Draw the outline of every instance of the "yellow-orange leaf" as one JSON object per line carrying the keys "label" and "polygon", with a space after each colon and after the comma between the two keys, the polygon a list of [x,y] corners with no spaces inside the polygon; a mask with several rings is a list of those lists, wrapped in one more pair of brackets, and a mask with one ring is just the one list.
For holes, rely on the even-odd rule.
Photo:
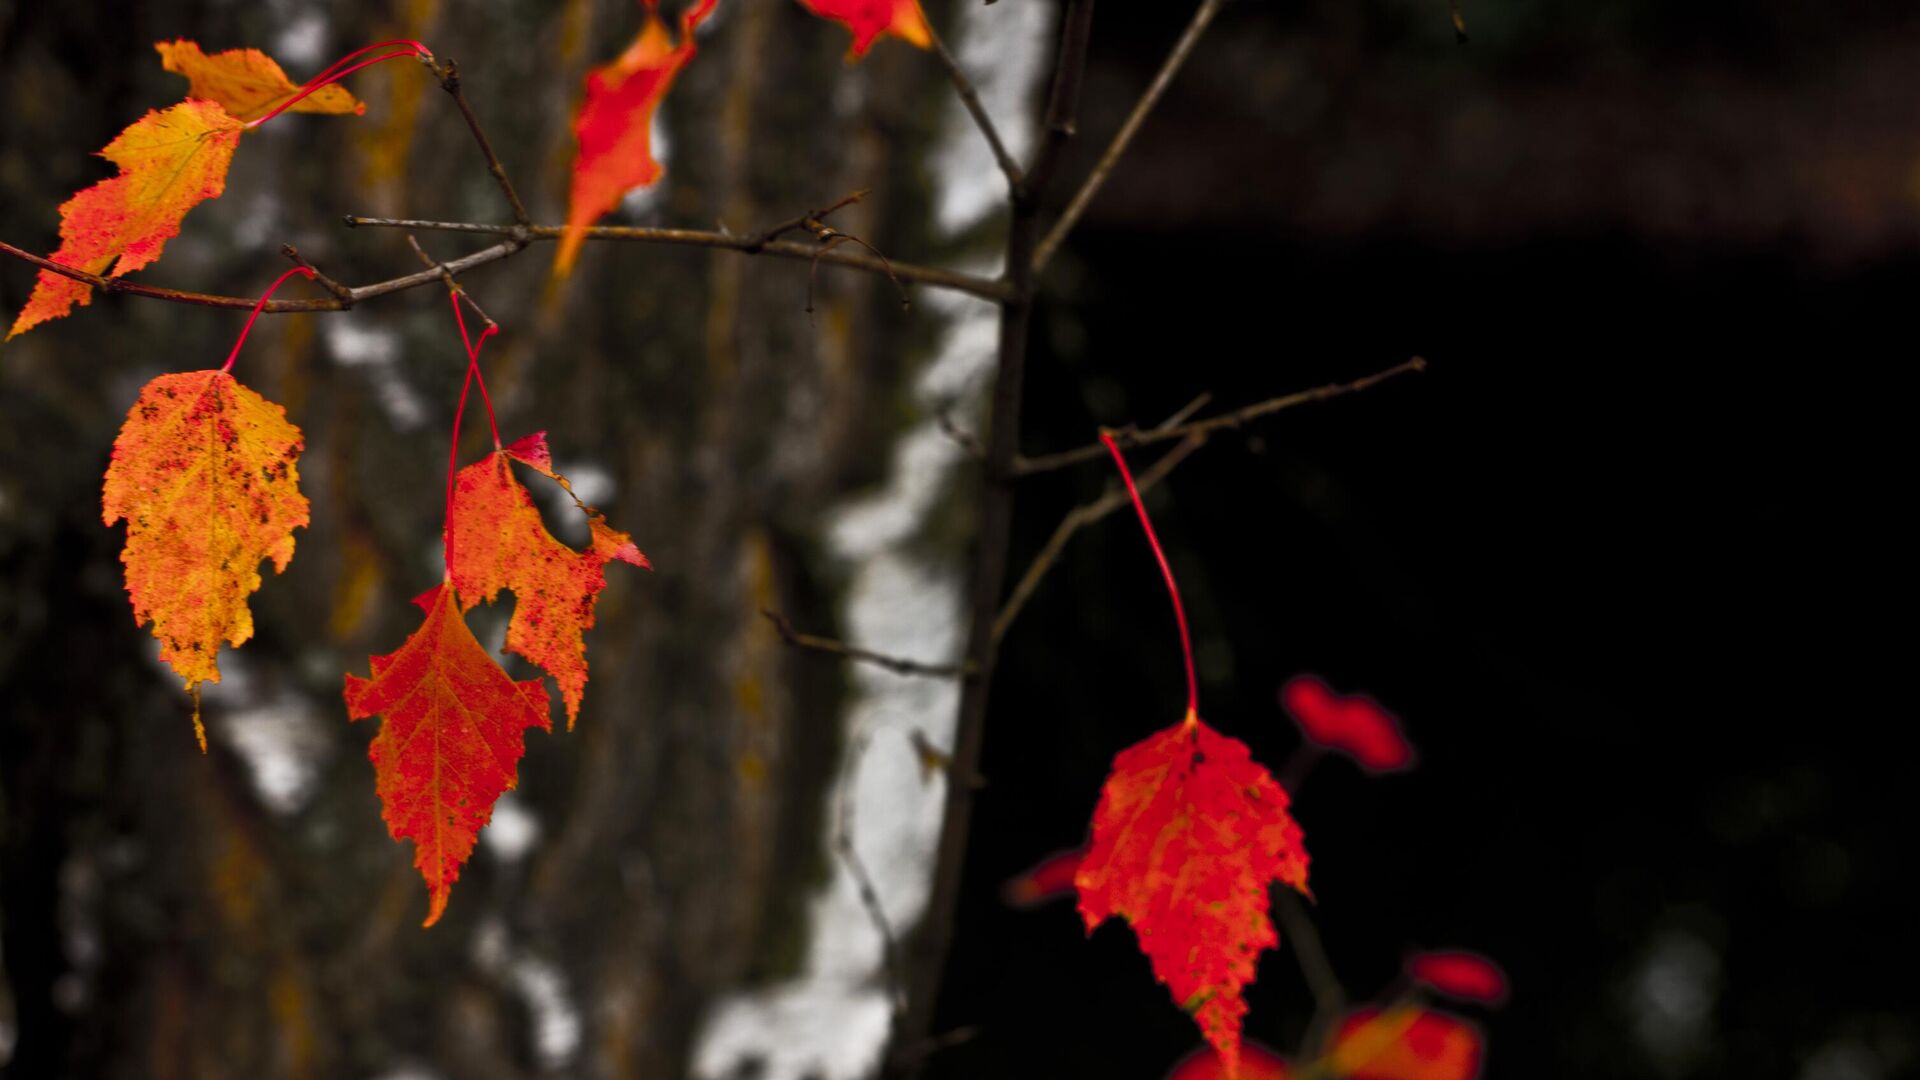
{"label": "yellow-orange leaf", "polygon": [[447,537],[449,572],[463,611],[483,602],[493,602],[502,590],[513,592],[515,603],[505,646],[553,675],[566,703],[569,730],[575,722],[587,680],[584,632],[594,625],[597,595],[605,586],[604,565],[615,559],[645,568],[650,565],[628,536],[606,524],[601,514],[588,508],[592,540],[587,550],[578,552],[551,536],[529,494],[512,474],[509,460],[517,460],[556,480],[571,493],[571,486],[553,470],[544,431],[521,440],[458,472]]}
{"label": "yellow-orange leaf", "polygon": [[[188,100],[163,111],[153,111],[124,130],[100,154],[120,167],[120,174],[83,190],[60,206],[62,246],[50,257],[53,261],[95,274],[118,277],[158,260],[166,241],[179,234],[181,219],[196,204],[219,195],[244,125],[212,101]],[[28,303],[12,326],[8,338],[90,302],[92,286],[42,270]]]}
{"label": "yellow-orange leaf", "polygon": [[847,58],[852,61],[861,58],[881,34],[888,33],[923,49],[930,47],[931,35],[925,16],[917,0],[799,0],[802,6],[818,16],[843,23],[855,35]]}
{"label": "yellow-orange leaf", "polygon": [[[297,459],[303,447],[302,435],[282,409],[220,370],[200,370],[159,376],[146,384],[119,432],[105,477],[102,517],[108,526],[124,518],[128,524],[123,555],[127,588],[137,622],[151,625],[162,655],[190,689],[221,679],[215,658],[221,642],[239,646],[253,634],[248,598],[261,585],[260,563],[271,558],[278,573],[286,567],[294,552],[293,529],[308,525],[308,502],[298,489]],[[206,746],[196,711],[196,734]]]}
{"label": "yellow-orange leaf", "polygon": [[563,276],[571,270],[588,226],[615,207],[629,191],[652,184],[660,177],[663,168],[651,153],[650,131],[653,117],[682,67],[695,56],[694,30],[713,10],[718,0],[698,0],[682,15],[678,45],[671,40],[667,27],[655,12],[657,0],[643,0],[647,9],[645,25],[626,51],[609,63],[590,71],[585,81],[585,95],[574,124],[579,149],[573,166],[567,227],[556,256],[555,273]]}
{"label": "yellow-orange leaf", "polygon": [[[267,114],[300,90],[273,59],[256,49],[232,49],[208,55],[196,43],[188,40],[155,43],[166,70],[189,78],[189,98],[212,100],[241,121],[251,121]],[[366,106],[338,84],[325,86],[293,105],[289,111],[328,114],[363,114]]]}
{"label": "yellow-orange leaf", "polygon": [[369,749],[385,819],[395,840],[411,840],[416,844],[415,864],[431,892],[426,927],[434,924],[444,911],[452,887],[501,794],[515,786],[527,728],[551,729],[546,688],[537,680],[514,682],[485,651],[467,626],[449,588],[444,583],[414,600],[428,613],[421,627],[393,654],[371,658],[371,679],[346,674],[344,696],[353,721],[379,714],[385,718]]}

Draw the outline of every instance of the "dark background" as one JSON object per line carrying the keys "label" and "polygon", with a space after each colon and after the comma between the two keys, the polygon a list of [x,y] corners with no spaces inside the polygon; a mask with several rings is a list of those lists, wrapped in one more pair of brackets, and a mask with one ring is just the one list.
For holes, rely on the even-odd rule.
{"label": "dark background", "polygon": [[[1328,758],[1295,795],[1313,861],[1314,919],[1348,992],[1363,1000],[1391,984],[1411,947],[1473,947],[1505,965],[1513,999],[1484,1020],[1492,1076],[1893,1078],[1920,1061],[1909,905],[1896,887],[1905,774],[1893,685],[1910,594],[1892,463],[1920,245],[1920,23],[1901,4],[1580,2],[1470,3],[1461,46],[1441,0],[1238,2],[1223,15],[1047,276],[1028,381],[1027,453],[1087,443],[1098,425],[1156,421],[1205,391],[1221,409],[1427,357],[1429,371],[1215,438],[1148,499],[1184,591],[1200,657],[1202,714],[1277,769],[1298,744],[1274,691],[1299,671],[1372,694],[1401,718],[1421,757],[1414,772],[1378,779]],[[622,474],[664,476],[624,505],[661,570],[626,603],[672,616],[595,640],[595,694],[625,666],[668,732],[588,725],[578,746],[529,753],[527,795],[596,825],[555,833],[526,881],[476,860],[444,938],[410,937],[417,914],[362,898],[418,889],[368,804],[359,731],[340,733],[319,805],[353,846],[259,823],[231,762],[186,754],[173,687],[142,666],[97,508],[98,458],[147,368],[225,349],[229,324],[103,301],[6,349],[4,596],[5,954],[15,1012],[74,962],[55,945],[77,873],[91,873],[111,964],[81,972],[102,1006],[59,1017],[20,1046],[53,1075],[362,1075],[419,1034],[448,1075],[534,1075],[516,1005],[464,956],[472,909],[503,909],[514,940],[644,973],[638,984],[580,976],[581,994],[664,1002],[620,1033],[646,1052],[593,1058],[595,1071],[668,1074],[703,1001],[744,979],[779,976],[783,926],[825,858],[754,852],[817,835],[833,690],[783,667],[778,799],[713,809],[689,764],[732,697],[698,673],[760,628],[747,602],[715,585],[748,527],[766,533],[779,594],[799,617],[829,613],[807,555],[805,508],[871,481],[892,375],[876,360],[917,340],[886,296],[823,275],[870,384],[822,418],[783,413],[779,395],[811,390],[828,333],[751,313],[793,300],[793,270],[677,252],[580,280],[574,309],[538,308],[542,266],[507,266],[488,279],[496,316],[528,329],[499,379],[522,416],[566,414],[595,453],[632,441]],[[1001,882],[1080,839],[1113,753],[1177,719],[1184,689],[1167,599],[1130,516],[1084,529],[1010,634],[996,687],[964,897],[937,1028],[979,1031],[931,1060],[936,1076],[1155,1076],[1198,1041],[1121,926],[1085,936],[1070,903],[1009,910]],[[668,220],[706,225],[719,210],[773,221],[800,199],[884,181],[869,229],[900,257],[939,262],[907,164],[940,91],[897,45],[852,70],[818,34],[786,86],[919,86],[894,115],[837,117],[825,98],[761,90],[767,128],[834,131],[788,154],[763,130],[755,154],[816,169],[747,170],[697,141],[737,56],[716,37],[686,85]],[[156,98],[150,41],[197,28],[207,46],[264,40],[275,14],[204,3],[137,22],[0,3],[12,127],[0,127],[6,240],[51,246],[50,204],[95,176],[83,155]],[[590,56],[561,50],[545,10],[486,20],[453,6],[357,4],[334,14],[451,43],[486,67],[476,106],[519,138],[538,217],[556,217],[567,91]],[[370,279],[411,257],[331,226],[343,208],[497,216],[457,129],[434,100],[404,183],[351,172],[380,151],[331,141],[340,161],[288,191],[284,233]],[[431,468],[380,472],[401,451],[434,463],[437,432],[392,437],[352,376],[261,364],[305,396],[314,446],[359,445],[362,492],[325,499],[310,552],[372,543],[390,568],[420,561],[397,537],[432,533],[430,506],[393,521],[394,491],[431,483]],[[1157,65],[1191,7],[1107,2],[1098,11],[1082,136],[1063,174],[1078,177]],[[255,833],[267,867],[326,865],[338,895],[260,885],[260,904],[286,902],[281,928],[204,914],[202,869]],[[244,293],[262,274],[235,194],[191,220],[219,240],[178,249],[165,284]],[[828,466],[737,493],[684,464],[686,445],[715,445],[741,477],[776,468],[765,437],[675,415],[831,430]],[[249,1025],[269,977],[302,987],[329,1042],[301,1056],[214,1033],[216,1008]],[[1249,992],[1248,1037],[1291,1051],[1312,1006],[1284,943]],[[1109,477],[1096,466],[1028,481],[1018,503],[1014,568]],[[389,573],[373,621],[332,637],[316,697],[336,693],[339,668],[398,641],[414,581]],[[716,350],[700,318],[734,288],[741,386],[688,385],[661,356]],[[335,587],[327,580],[263,591],[260,656],[289,656]],[[592,874],[615,850],[698,869],[623,916]],[[384,309],[413,349],[443,346],[440,296]],[[114,859],[192,830],[207,847],[125,866]],[[632,32],[622,5],[589,5],[600,40]],[[768,898],[749,915],[703,920],[716,896]],[[32,275],[0,270],[0,307],[18,309]],[[807,28],[780,5],[768,41]]]}

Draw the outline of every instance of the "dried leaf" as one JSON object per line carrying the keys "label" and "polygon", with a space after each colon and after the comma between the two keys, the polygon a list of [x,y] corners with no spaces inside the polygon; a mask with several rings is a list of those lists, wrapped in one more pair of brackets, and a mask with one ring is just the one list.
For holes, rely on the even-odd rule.
{"label": "dried leaf", "polygon": [[802,6],[818,16],[840,22],[854,35],[848,56],[850,61],[862,58],[880,35],[888,33],[922,49],[931,47],[931,32],[918,0],[799,0]]}
{"label": "dried leaf", "polygon": [[663,170],[652,154],[650,134],[653,117],[680,70],[695,56],[694,30],[713,10],[718,0],[700,0],[683,13],[677,45],[656,12],[657,0],[643,0],[646,8],[645,25],[626,51],[613,61],[590,71],[585,80],[585,95],[574,123],[578,149],[573,167],[567,227],[556,256],[554,273],[563,276],[570,272],[584,238],[584,230],[616,206],[629,191],[655,183]]}
{"label": "dried leaf", "polygon": [[586,551],[576,551],[549,534],[528,492],[511,473],[510,459],[519,461],[556,480],[571,494],[571,486],[553,470],[544,431],[515,443],[458,472],[447,541],[451,579],[464,611],[482,602],[493,602],[503,589],[513,592],[516,607],[508,627],[506,647],[553,674],[566,704],[569,730],[576,720],[587,679],[584,632],[594,625],[596,598],[605,585],[604,565],[615,559],[645,568],[650,565],[627,535],[608,526],[601,515],[588,509],[592,541]]}
{"label": "dried leaf", "polygon": [[[161,646],[161,656],[194,692],[202,682],[219,682],[216,654],[222,640],[236,647],[252,636],[253,624],[246,599],[261,586],[260,563],[271,557],[277,572],[284,570],[294,551],[293,529],[308,524],[308,502],[298,489],[297,459],[304,446],[300,430],[286,419],[285,411],[220,370],[201,370],[158,376],[144,387],[117,436],[105,477],[102,517],[108,526],[123,518],[129,523],[122,558],[136,622],[149,623]],[[196,733],[205,747],[196,709]]]}
{"label": "dried leaf", "polygon": [[[155,43],[166,70],[189,78],[188,97],[213,101],[238,120],[251,121],[267,114],[300,90],[275,61],[260,50],[244,48],[205,54],[197,43],[187,40]],[[324,86],[290,108],[291,112],[364,115],[366,106],[338,84]]]}
{"label": "dried leaf", "polygon": [[[100,154],[120,167],[120,174],[81,191],[60,207],[62,245],[50,258],[64,265],[99,275],[118,277],[158,260],[166,241],[179,234],[181,219],[195,204],[219,196],[244,125],[212,101],[189,100],[165,110],[151,112],[124,130]],[[29,301],[10,329],[9,338],[91,301],[91,286],[42,269]]]}
{"label": "dried leaf", "polygon": [[371,679],[346,674],[344,696],[352,720],[381,715],[384,722],[369,749],[385,819],[395,840],[412,840],[416,846],[414,863],[430,891],[430,909],[423,926],[432,926],[443,914],[451,889],[501,794],[515,786],[527,728],[551,729],[547,691],[539,680],[515,682],[488,656],[464,621],[451,589],[443,583],[414,600],[427,613],[423,624],[395,653],[371,658]]}
{"label": "dried leaf", "polygon": [[1268,914],[1270,882],[1278,881],[1306,893],[1309,862],[1301,831],[1288,812],[1289,796],[1239,741],[1220,734],[1192,715],[1118,754],[1093,819],[1091,847],[1074,880],[1080,894],[1079,907],[1089,931],[1113,915],[1127,918],[1156,974],[1222,1056],[1230,1075],[1237,1066],[1245,1003],[1240,990],[1254,980],[1259,951],[1279,944]]}

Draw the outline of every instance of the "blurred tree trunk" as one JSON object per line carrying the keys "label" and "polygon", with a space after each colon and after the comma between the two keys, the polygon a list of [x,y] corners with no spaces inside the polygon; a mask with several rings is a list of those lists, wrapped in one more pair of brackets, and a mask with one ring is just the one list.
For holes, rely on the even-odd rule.
{"label": "blurred tree trunk", "polygon": [[[314,513],[290,568],[254,597],[258,631],[207,697],[212,753],[195,752],[184,697],[128,614],[116,558],[120,532],[99,525],[99,477],[124,410],[152,374],[218,362],[240,326],[238,314],[106,298],[0,349],[0,673],[6,705],[0,724],[0,957],[13,1001],[14,1075],[365,1076],[413,1063],[447,1076],[680,1075],[701,1011],[721,989],[779,973],[799,955],[805,887],[825,871],[818,826],[836,738],[837,670],[785,650],[756,612],[778,607],[812,628],[828,625],[832,588],[813,559],[824,506],[876,478],[916,343],[887,282],[823,269],[810,320],[805,264],[658,247],[595,245],[563,286],[548,281],[549,247],[476,271],[465,284],[505,329],[484,361],[505,438],[548,429],[558,464],[652,557],[654,572],[613,571],[588,643],[593,676],[575,732],[531,733],[516,800],[538,832],[525,853],[482,842],[438,927],[420,931],[426,898],[406,846],[387,838],[364,751],[376,725],[346,722],[340,676],[399,646],[419,617],[406,600],[435,582],[447,426],[464,364],[442,290],[420,289],[340,314],[263,319],[235,373],[287,408],[309,440],[301,468]],[[68,4],[0,8],[0,237],[51,250],[59,202],[106,173],[89,154],[147,109],[177,101],[183,85],[161,69],[151,43],[180,36],[277,52],[296,79],[362,43],[413,36],[461,64],[468,94],[539,221],[563,218],[572,108],[585,68],[615,56],[641,25],[633,3],[465,5],[328,5],[147,4],[104,19]],[[902,258],[930,258],[918,166],[941,89],[904,49],[843,65],[844,35],[787,3],[723,3],[666,111],[668,177],[635,220],[749,231],[864,187],[875,194],[834,220]],[[358,284],[416,268],[400,233],[338,227],[345,212],[501,222],[510,218],[456,112],[422,70],[396,61],[353,77],[365,118],[286,117],[248,138],[222,200],[198,208],[147,281],[216,292],[255,293],[286,265],[275,249],[288,240],[335,278]],[[312,781],[278,806],[263,798],[248,734],[265,730],[296,750]],[[33,276],[15,264],[0,270],[0,308],[19,309]],[[447,259],[482,245],[453,235],[420,235],[427,250]],[[480,612],[475,631],[497,648],[501,613]],[[484,425],[468,423],[467,460],[482,453]]]}

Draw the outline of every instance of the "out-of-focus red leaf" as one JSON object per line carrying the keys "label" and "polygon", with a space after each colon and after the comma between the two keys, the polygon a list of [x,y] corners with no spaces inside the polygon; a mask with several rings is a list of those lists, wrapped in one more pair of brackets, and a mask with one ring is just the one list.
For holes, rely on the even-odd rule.
{"label": "out-of-focus red leaf", "polygon": [[1309,861],[1300,829],[1288,811],[1288,795],[1240,741],[1220,734],[1190,713],[1185,720],[1119,753],[1095,811],[1090,849],[1074,880],[1088,932],[1113,915],[1126,917],[1158,977],[1191,1015],[1232,1072],[1239,1056],[1241,1022],[1246,1010],[1241,988],[1254,980],[1259,952],[1279,943],[1268,914],[1270,883],[1277,881],[1306,893]]}
{"label": "out-of-focus red leaf", "polygon": [[840,22],[852,32],[853,40],[848,55],[849,61],[863,57],[878,37],[889,33],[922,49],[930,47],[931,35],[925,16],[917,0],[799,0],[802,6],[820,17]]}
{"label": "out-of-focus red leaf", "polygon": [[1407,770],[1414,765],[1414,750],[1402,732],[1398,720],[1366,694],[1337,694],[1320,677],[1300,674],[1287,682],[1280,691],[1280,703],[1298,724],[1307,740],[1323,747],[1345,753],[1370,772],[1381,773]]}
{"label": "out-of-focus red leaf", "polygon": [[571,271],[587,227],[614,208],[629,191],[655,183],[663,169],[651,152],[650,131],[653,117],[678,74],[696,53],[694,31],[712,12],[718,0],[698,0],[682,14],[678,44],[672,41],[665,24],[656,13],[657,0],[642,0],[646,10],[644,26],[625,52],[611,62],[590,71],[585,80],[585,95],[574,124],[578,150],[573,167],[567,227],[560,244],[553,269],[562,277]]}
{"label": "out-of-focus red leaf", "polygon": [[1164,1080],[1288,1080],[1290,1073],[1286,1060],[1259,1042],[1242,1041],[1237,1073],[1230,1073],[1219,1052],[1211,1047],[1203,1047],[1181,1059]]}
{"label": "out-of-focus red leaf", "polygon": [[1490,959],[1478,953],[1465,950],[1448,950],[1418,953],[1409,960],[1407,968],[1410,977],[1440,993],[1461,999],[1497,1005],[1504,1002],[1508,993],[1508,981],[1502,969]]}
{"label": "out-of-focus red leaf", "polygon": [[1057,852],[1048,856],[1033,867],[1008,880],[1002,887],[1002,897],[1009,906],[1020,908],[1034,907],[1054,899],[1071,894],[1074,890],[1074,877],[1086,855],[1086,848],[1082,847]]}
{"label": "out-of-focus red leaf", "polygon": [[1411,1005],[1388,1009],[1364,1008],[1348,1014],[1335,1033],[1327,1056],[1331,1074],[1358,1080],[1472,1080],[1479,1074],[1484,1056],[1483,1041],[1476,1026],[1450,1014]]}

